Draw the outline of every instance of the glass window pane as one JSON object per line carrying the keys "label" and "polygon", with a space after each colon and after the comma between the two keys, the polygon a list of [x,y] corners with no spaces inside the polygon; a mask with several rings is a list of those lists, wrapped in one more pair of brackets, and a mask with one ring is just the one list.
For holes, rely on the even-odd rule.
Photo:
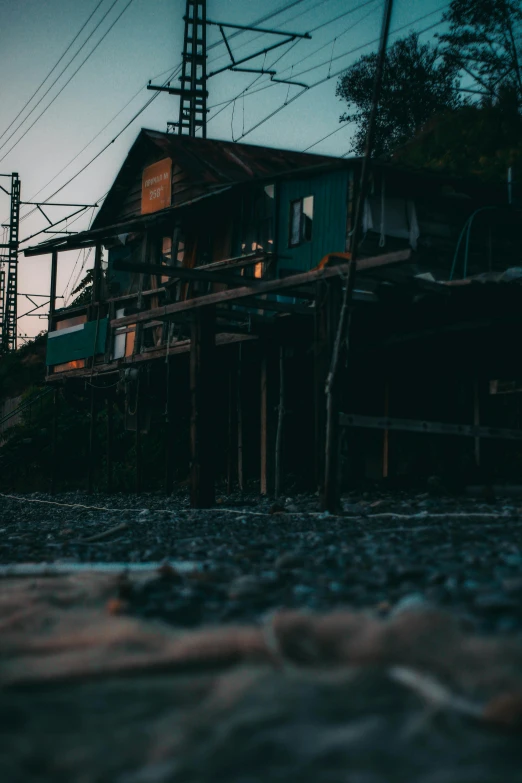
{"label": "glass window pane", "polygon": [[301,211],[302,202],[300,200],[291,203],[291,214],[290,218],[291,222],[290,229],[290,246],[298,245],[300,241],[301,212]]}
{"label": "glass window pane", "polygon": [[314,206],[314,199],[312,195],[303,199],[303,235],[302,237],[303,241],[310,241],[312,237],[313,210]]}

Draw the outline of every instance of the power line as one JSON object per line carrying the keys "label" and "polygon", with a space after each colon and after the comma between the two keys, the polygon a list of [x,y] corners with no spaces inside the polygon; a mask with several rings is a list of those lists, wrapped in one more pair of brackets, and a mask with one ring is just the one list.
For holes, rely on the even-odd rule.
{"label": "power line", "polygon": [[[305,88],[280,106],[264,118],[258,122],[238,137],[237,141],[245,137],[281,111],[292,102],[303,95],[307,91],[324,83],[330,79],[339,76],[347,69],[344,67],[333,74],[323,78]],[[414,20],[408,24],[394,30],[392,34],[396,34],[420,20]],[[418,33],[421,34],[441,24],[443,21],[442,19],[437,22],[425,28]],[[356,48],[348,53],[352,53],[375,43],[375,41],[371,41]],[[420,18],[426,18],[427,14]]]}
{"label": "power line", "polygon": [[[364,0],[366,1],[344,13],[308,31],[312,33],[321,28],[343,17],[351,14],[373,3],[377,2],[377,0]],[[314,51],[307,54],[299,60],[300,64],[327,46],[332,43],[335,38],[329,40]],[[366,19],[375,10],[374,9],[368,14],[363,16],[352,25],[336,36],[337,39],[351,30],[353,30],[355,26]],[[245,91],[231,99],[220,102],[211,106],[210,109],[228,105],[242,95]],[[270,82],[270,83],[249,94],[253,95],[272,86],[277,86],[275,82]],[[279,75],[282,75],[288,72],[288,71],[295,66],[289,66],[281,70]],[[277,62],[291,50],[289,49],[275,62]],[[296,76],[298,74],[292,74],[292,78]],[[268,68],[273,68],[274,63]],[[248,90],[253,85],[249,85]]]}
{"label": "power line", "polygon": [[[55,70],[81,34],[104,1],[105,0],[99,0],[99,1],[94,9],[70,43],[52,68],[12,121],[0,135],[0,140],[4,136],[24,111]],[[75,56],[79,53],[80,49]],[[83,47],[86,42],[82,45]]]}
{"label": "power line", "polygon": [[[343,58],[360,51],[373,44],[379,42],[380,38],[375,38],[371,41],[369,41],[334,57],[323,61],[304,70],[293,74],[293,78],[298,78],[298,77],[322,67],[324,65],[328,65]],[[397,28],[390,33],[394,35],[419,22],[443,10],[448,7],[448,3],[434,10]],[[278,111],[293,100],[307,90],[317,86],[325,82],[338,76],[346,70],[347,66],[344,67],[332,74],[330,74],[326,77],[310,85],[288,101],[286,101]],[[258,93],[276,86],[278,86],[274,83],[270,83],[248,93],[248,96],[256,95]],[[419,31],[419,35],[428,31],[436,27],[444,21],[441,18],[439,21]],[[225,108],[230,105],[234,99],[234,97],[227,102],[223,102],[224,109]],[[282,74],[289,69],[287,68],[281,72]],[[216,106],[220,104],[215,104]]]}
{"label": "power line", "polygon": [[[126,5],[86,57],[49,103],[32,123],[5,154],[0,159],[0,163],[13,150],[41,118],[72,80],[90,58],[123,15],[135,0],[128,0]],[[119,0],[115,0],[101,21],[105,18]],[[36,105],[30,113],[33,111],[49,91],[48,90]],[[5,143],[0,148],[2,149],[16,131],[14,132]],[[57,82],[55,81],[49,89]]]}
{"label": "power line", "polygon": [[323,141],[335,134],[349,125],[350,123],[346,122],[346,123],[340,125],[333,131],[329,133],[317,141],[302,150],[302,152],[305,152],[321,143]]}

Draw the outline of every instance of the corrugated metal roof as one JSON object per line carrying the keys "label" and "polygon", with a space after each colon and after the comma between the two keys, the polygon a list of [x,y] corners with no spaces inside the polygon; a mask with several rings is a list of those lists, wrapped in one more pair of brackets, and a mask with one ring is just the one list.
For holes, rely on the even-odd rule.
{"label": "corrugated metal roof", "polygon": [[346,159],[327,156],[219,140],[195,138],[146,129],[142,129],[130,150],[93,224],[94,229],[115,222],[116,215],[137,171],[142,169],[145,160],[154,157],[155,148],[161,156],[170,157],[188,177],[191,197],[226,186],[266,179],[303,170],[346,165]]}
{"label": "corrugated metal roof", "polygon": [[181,167],[193,176],[203,179],[210,185],[218,185],[245,182],[256,179],[264,179],[268,177],[319,164],[334,164],[341,159],[330,156],[218,140],[195,138],[143,129],[142,133],[146,136],[168,156],[172,156]]}

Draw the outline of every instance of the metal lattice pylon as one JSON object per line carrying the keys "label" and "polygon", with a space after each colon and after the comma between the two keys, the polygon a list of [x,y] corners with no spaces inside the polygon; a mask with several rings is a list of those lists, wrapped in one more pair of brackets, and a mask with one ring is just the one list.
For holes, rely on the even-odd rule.
{"label": "metal lattice pylon", "polygon": [[168,130],[194,137],[198,128],[202,128],[202,136],[206,138],[207,92],[206,45],[206,0],[187,0],[186,5],[184,39],[182,59],[182,65],[180,106],[178,123],[168,123]]}
{"label": "metal lattice pylon", "polygon": [[3,309],[1,321],[2,330],[1,335],[1,349],[3,353],[16,350],[17,346],[17,282],[18,260],[20,202],[21,183],[17,173],[12,173],[11,178],[11,203],[9,229],[9,237],[5,259],[7,263],[6,275],[3,281]]}

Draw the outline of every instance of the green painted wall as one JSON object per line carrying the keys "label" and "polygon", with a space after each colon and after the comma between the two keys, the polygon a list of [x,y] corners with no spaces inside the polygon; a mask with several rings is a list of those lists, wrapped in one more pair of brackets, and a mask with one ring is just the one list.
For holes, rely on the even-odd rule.
{"label": "green painted wall", "polygon": [[[278,260],[278,270],[307,271],[316,266],[328,252],[345,252],[348,187],[349,169],[344,169],[306,178],[284,181],[279,184],[278,215],[278,255],[285,257]],[[289,236],[290,204],[293,200],[310,196],[314,195],[314,214],[312,234],[312,240],[293,248],[289,248]]]}
{"label": "green painted wall", "polygon": [[108,323],[108,318],[103,318],[99,322],[93,321],[82,324],[82,328],[69,333],[65,330],[65,335],[57,331],[53,337],[47,339],[46,365],[50,366],[93,356],[105,352]]}

